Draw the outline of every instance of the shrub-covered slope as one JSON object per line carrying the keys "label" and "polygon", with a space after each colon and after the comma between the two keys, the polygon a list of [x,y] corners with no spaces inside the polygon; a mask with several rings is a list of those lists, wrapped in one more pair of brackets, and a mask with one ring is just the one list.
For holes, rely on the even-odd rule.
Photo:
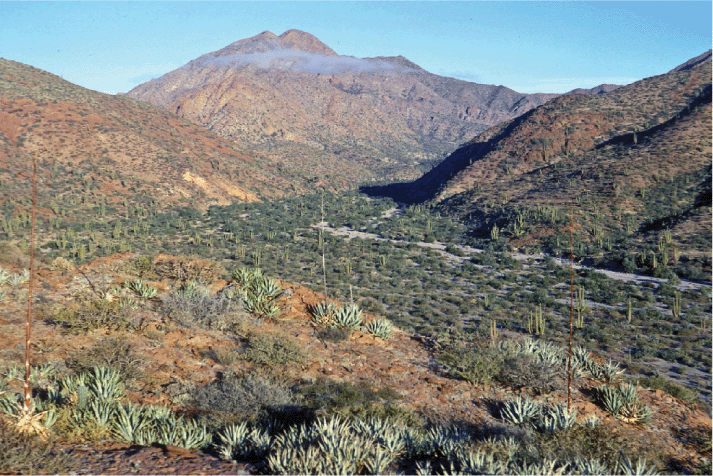
{"label": "shrub-covered slope", "polygon": [[[655,272],[662,260],[677,267],[680,275],[702,280],[710,272],[711,140],[711,70],[709,61],[693,67],[646,79],[600,96],[573,95],[560,97],[515,119],[492,128],[467,143],[416,182],[375,190],[412,202],[427,201],[447,213],[470,223],[477,236],[488,237],[495,226],[501,231],[498,236],[517,246],[544,246],[556,251],[559,246],[551,237],[558,234],[567,223],[571,204],[575,208],[579,237],[591,245],[580,256],[593,256],[622,266],[625,259],[638,261],[637,266]],[[690,271],[679,260],[696,263]],[[655,267],[650,252],[659,254]],[[666,247],[658,245],[664,239]]]}

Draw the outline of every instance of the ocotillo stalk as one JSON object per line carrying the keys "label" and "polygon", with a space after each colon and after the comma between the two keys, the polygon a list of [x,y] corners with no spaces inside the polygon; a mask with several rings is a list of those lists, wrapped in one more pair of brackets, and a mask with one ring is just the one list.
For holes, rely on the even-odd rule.
{"label": "ocotillo stalk", "polygon": [[32,324],[32,306],[34,279],[34,259],[35,237],[36,209],[37,186],[36,183],[38,154],[36,152],[32,164],[33,168],[32,173],[32,209],[31,226],[30,249],[30,267],[27,315],[26,320],[25,357],[24,408],[23,409],[25,416],[29,416],[32,410],[30,376],[31,372],[30,357],[31,336]]}
{"label": "ocotillo stalk", "polygon": [[322,265],[323,273],[324,291],[325,301],[326,303],[328,298],[327,289],[326,269],[325,254],[325,249],[323,237],[324,225],[324,196],[322,192],[321,197],[321,225],[322,229],[320,231],[320,243],[322,254]]}
{"label": "ocotillo stalk", "polygon": [[573,205],[571,205],[570,226],[570,252],[571,258],[570,262],[571,280],[571,286],[570,319],[569,335],[568,358],[568,362],[567,369],[568,367],[567,386],[567,409],[570,410],[571,404],[571,391],[572,369],[572,350],[574,303],[574,278],[573,263],[574,259],[573,246]]}

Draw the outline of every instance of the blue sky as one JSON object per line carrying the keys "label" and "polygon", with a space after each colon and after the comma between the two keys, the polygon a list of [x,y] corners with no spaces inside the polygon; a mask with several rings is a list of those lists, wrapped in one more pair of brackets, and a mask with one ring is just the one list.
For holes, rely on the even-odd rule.
{"label": "blue sky", "polygon": [[591,87],[603,83],[627,84],[642,78],[663,73],[711,48],[712,2],[307,2],[0,2],[0,56],[47,70],[83,87],[109,93],[125,92],[137,85],[179,67],[198,56],[267,30],[278,35],[293,27],[311,33],[340,54],[361,57],[402,55],[430,72],[481,83],[503,85],[520,92],[565,92],[578,87]]}

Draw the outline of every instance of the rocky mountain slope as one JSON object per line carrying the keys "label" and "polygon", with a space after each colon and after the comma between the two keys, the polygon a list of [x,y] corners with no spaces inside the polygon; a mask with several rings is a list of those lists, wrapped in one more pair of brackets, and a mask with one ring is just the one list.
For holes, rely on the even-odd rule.
{"label": "rocky mountain slope", "polygon": [[298,30],[290,30],[279,36],[267,31],[198,58],[178,69],[134,88],[126,95],[157,105],[204,126],[230,140],[240,147],[263,151],[270,156],[281,157],[288,167],[299,167],[312,156],[346,159],[362,166],[365,180],[416,177],[433,162],[441,159],[459,144],[497,123],[514,118],[556,96],[552,94],[521,94],[502,86],[483,85],[431,74],[403,57],[357,58],[339,55],[312,35]]}
{"label": "rocky mountain slope", "polygon": [[664,230],[669,229],[681,248],[688,249],[692,256],[710,256],[710,242],[700,237],[710,235],[711,99],[711,69],[709,56],[704,63],[693,61],[668,73],[643,80],[602,95],[570,95],[559,97],[517,118],[489,129],[465,144],[431,171],[413,183],[374,189],[374,193],[386,194],[411,203],[426,201],[468,221],[486,236],[495,224],[513,240],[527,241],[529,235],[536,242],[554,233],[552,226],[557,220],[544,219],[543,207],[557,208],[556,216],[563,220],[571,204],[594,219],[587,226],[597,242],[625,230],[625,235],[640,232],[644,239],[657,241]]}
{"label": "rocky mountain slope", "polygon": [[[6,219],[28,210],[30,191],[29,180],[32,157],[38,153],[39,202],[43,215],[63,217],[98,213],[101,208],[107,216],[117,212],[123,214],[159,203],[164,207],[174,205],[204,208],[213,203],[227,204],[234,200],[251,201],[280,196],[289,193],[297,194],[317,188],[333,189],[342,187],[357,178],[354,167],[347,161],[336,159],[326,163],[314,161],[308,176],[300,175],[281,162],[276,163],[261,153],[243,151],[216,134],[156,107],[127,97],[107,95],[82,88],[44,71],[19,63],[0,59],[0,199]],[[77,193],[78,188],[87,193],[80,203]],[[338,177],[333,176],[333,168],[339,169]]]}

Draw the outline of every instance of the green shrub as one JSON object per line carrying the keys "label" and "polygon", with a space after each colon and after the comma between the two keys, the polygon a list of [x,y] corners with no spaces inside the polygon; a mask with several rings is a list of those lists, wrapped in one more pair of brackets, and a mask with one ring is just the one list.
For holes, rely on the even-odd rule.
{"label": "green shrub", "polygon": [[317,411],[320,415],[332,415],[336,414],[358,418],[368,418],[372,417],[389,418],[409,424],[414,424],[419,420],[410,412],[403,409],[396,404],[401,397],[390,387],[375,388],[366,382],[351,383],[347,382],[337,382],[324,378],[319,378],[313,383],[302,387],[297,391],[302,400],[302,404]]}
{"label": "green shrub", "polygon": [[[190,394],[192,403],[197,409],[207,412],[206,420],[217,422],[215,426],[221,426],[225,422],[249,421],[254,422],[266,417],[272,412],[279,412],[288,407],[294,406],[295,402],[290,389],[267,378],[257,375],[248,375],[240,377],[232,375],[226,375],[221,379],[204,386],[193,389]],[[210,414],[215,412],[219,415],[211,417]]]}
{"label": "green shrub", "polygon": [[189,328],[197,324],[203,327],[219,330],[223,332],[235,332],[239,330],[247,317],[231,297],[226,293],[215,295],[210,293],[208,289],[195,281],[186,281],[181,289],[170,294],[162,299],[164,306],[168,311],[171,318],[181,325]]}
{"label": "green shrub", "polygon": [[689,404],[700,401],[700,397],[695,392],[664,377],[659,375],[652,377],[638,379],[638,385],[654,390],[659,389],[676,398],[680,399]]}
{"label": "green shrub", "polygon": [[482,339],[473,342],[467,341],[461,333],[453,332],[439,334],[436,338],[436,348],[435,355],[437,362],[444,366],[452,376],[463,379],[474,384],[488,385],[493,383],[496,375],[500,372],[505,356],[501,349]]}
{"label": "green shrub", "polygon": [[241,355],[242,359],[261,365],[281,365],[293,362],[301,363],[305,361],[306,357],[298,344],[294,341],[284,336],[259,333],[250,333],[247,337],[247,347],[244,353]]}
{"label": "green shrub", "polygon": [[130,311],[131,303],[127,301],[117,299],[111,300],[97,299],[92,301],[79,304],[62,307],[46,320],[60,326],[70,333],[83,333],[102,328],[110,330],[134,330],[140,327],[140,317]]}

